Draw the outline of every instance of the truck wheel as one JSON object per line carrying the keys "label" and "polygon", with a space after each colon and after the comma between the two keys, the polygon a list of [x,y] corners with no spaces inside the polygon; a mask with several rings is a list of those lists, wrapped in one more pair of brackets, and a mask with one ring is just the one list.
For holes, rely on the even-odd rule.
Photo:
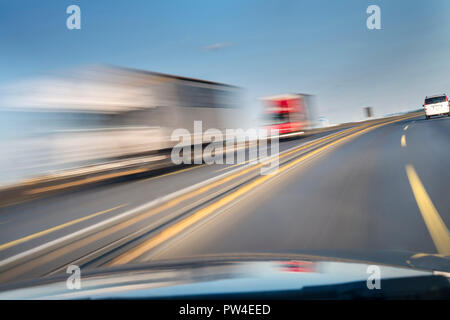
{"label": "truck wheel", "polygon": [[426,119],[427,120],[431,117],[427,116],[425,117]]}

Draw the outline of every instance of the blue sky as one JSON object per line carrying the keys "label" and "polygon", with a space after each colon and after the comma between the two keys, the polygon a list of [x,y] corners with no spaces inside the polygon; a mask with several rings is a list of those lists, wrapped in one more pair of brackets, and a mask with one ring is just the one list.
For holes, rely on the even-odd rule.
{"label": "blue sky", "polygon": [[[334,123],[362,119],[362,106],[373,106],[376,116],[421,107],[425,95],[450,91],[450,1],[363,0],[293,1],[272,0],[184,1],[163,1],[135,0],[129,1],[99,0],[14,0],[1,0],[0,8],[0,85],[50,72],[71,69],[80,66],[103,63],[218,81],[244,87],[243,103],[249,110],[249,118],[261,107],[257,97],[290,92],[302,92],[315,94],[319,113]],[[82,30],[67,30],[66,25],[66,7],[75,3],[81,7]],[[366,25],[366,8],[372,4],[380,5],[382,30],[367,30]],[[208,45],[220,47],[215,50],[208,50]]]}

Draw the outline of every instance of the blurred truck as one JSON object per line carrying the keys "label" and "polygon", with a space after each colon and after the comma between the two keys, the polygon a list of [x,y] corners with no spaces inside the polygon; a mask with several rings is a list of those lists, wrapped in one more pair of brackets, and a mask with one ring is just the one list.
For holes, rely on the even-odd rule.
{"label": "blurred truck", "polygon": [[281,95],[271,96],[262,98],[263,104],[263,124],[266,129],[271,130],[278,130],[278,134],[281,136],[292,136],[301,134],[306,130],[313,128],[315,124],[314,108],[313,103],[313,96],[306,94],[283,94]]}
{"label": "blurred truck", "polygon": [[0,173],[1,184],[48,173],[132,157],[166,152],[179,142],[170,139],[174,129],[184,129],[191,136],[194,131],[194,121],[202,121],[202,131],[213,128],[221,130],[239,126],[238,119],[242,119],[237,101],[240,88],[225,84],[204,80],[133,69],[107,66],[92,66],[78,69],[59,74],[21,81],[2,88],[7,95],[3,97],[2,119],[10,125],[11,129],[1,135],[8,138],[0,141],[0,146],[5,153],[0,160],[0,166],[7,169]]}

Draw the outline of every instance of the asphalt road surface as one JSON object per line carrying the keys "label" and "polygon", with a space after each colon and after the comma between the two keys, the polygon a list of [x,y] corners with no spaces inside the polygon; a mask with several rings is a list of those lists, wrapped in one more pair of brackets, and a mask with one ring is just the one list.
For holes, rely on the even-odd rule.
{"label": "asphalt road surface", "polygon": [[[63,235],[82,229],[93,224],[149,202],[176,191],[224,173],[238,167],[238,165],[218,164],[214,165],[201,165],[184,167],[180,170],[168,170],[131,179],[126,178],[110,183],[106,183],[92,187],[85,187],[75,191],[71,191],[26,202],[0,208],[0,259],[20,252],[57,238]],[[335,132],[335,131],[324,133],[299,139],[281,141],[279,148],[281,152],[295,146],[301,145]],[[1,246],[25,238],[31,235],[40,235],[10,247],[6,250]],[[63,228],[45,234],[41,233],[63,225]],[[245,158],[248,159],[248,152]]]}
{"label": "asphalt road surface", "polygon": [[[280,151],[303,149],[285,163],[280,163],[280,172],[272,176],[249,177],[247,183],[241,181],[225,192],[212,191],[205,203],[198,202],[205,197],[199,193],[185,214],[177,216],[155,229],[143,232],[131,240],[95,256],[97,262],[85,264],[91,267],[213,254],[259,252],[307,253],[314,252],[335,256],[346,252],[368,259],[374,254],[388,258],[392,252],[450,254],[450,236],[447,228],[450,224],[450,200],[449,195],[450,178],[449,161],[450,117],[444,117],[425,120],[423,116],[381,125],[377,127],[327,139],[340,132],[331,132],[296,140],[282,141]],[[177,191],[241,168],[246,165],[217,165],[195,166],[129,181],[125,180],[34,200],[0,209],[0,264],[12,258],[22,259],[22,254],[115,217]],[[130,233],[155,223],[167,216],[162,210],[140,220],[126,219],[133,228],[128,225],[113,234],[96,233],[99,237],[85,243],[86,237],[80,237],[77,247],[64,246],[64,252],[55,256],[56,263],[50,264],[41,260],[26,270],[29,277],[38,277],[54,271],[114,241],[126,238]],[[168,212],[174,211],[178,202],[164,209]],[[0,283],[14,278],[0,276]],[[308,143],[318,144],[308,149]],[[14,279],[22,278],[19,273]],[[45,255],[37,253],[40,259]]]}
{"label": "asphalt road surface", "polygon": [[[450,223],[450,172],[449,168],[450,152],[450,117],[427,119],[419,118],[390,124],[366,133],[339,147],[291,170],[285,175],[266,184],[216,217],[154,255],[142,256],[141,260],[182,257],[207,254],[258,252],[326,252],[331,253],[350,252],[369,257],[372,253],[409,252],[449,254],[450,239],[447,227]],[[437,212],[420,210],[413,191],[406,169],[409,164],[414,169]],[[444,224],[443,229],[428,227],[424,219],[432,220],[429,224],[435,223],[439,216]],[[443,243],[440,252],[433,240],[433,236]],[[424,197],[419,189],[416,197]]]}

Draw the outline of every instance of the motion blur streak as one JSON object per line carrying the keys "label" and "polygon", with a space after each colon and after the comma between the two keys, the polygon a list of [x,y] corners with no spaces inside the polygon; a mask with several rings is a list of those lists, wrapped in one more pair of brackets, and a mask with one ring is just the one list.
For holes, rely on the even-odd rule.
{"label": "motion blur streak", "polygon": [[128,204],[123,204],[118,206],[105,210],[74,220],[68,222],[51,228],[45,230],[37,233],[32,234],[28,236],[0,245],[0,251],[11,247],[18,244],[34,239],[50,233],[78,223],[95,217],[121,208]]}
{"label": "motion blur streak", "polygon": [[146,168],[139,169],[131,170],[118,173],[113,173],[91,178],[87,178],[72,182],[68,183],[59,184],[54,186],[41,188],[31,189],[33,190],[26,191],[26,193],[31,195],[49,191],[59,190],[62,189],[82,185],[89,183],[96,182],[104,180],[111,178],[119,177],[144,172],[149,170]]}
{"label": "motion blur streak", "polygon": [[269,175],[263,176],[214,203],[202,209],[191,216],[171,227],[165,230],[153,238],[139,245],[133,249],[112,261],[110,265],[118,265],[128,263],[165,241],[171,238],[220,209],[231,203],[242,195],[246,194],[258,186],[270,179],[280,174],[304,161],[337,144],[348,140],[358,135],[360,135],[384,125],[392,123],[397,121],[388,121],[388,122],[376,125],[356,132],[344,137],[338,139],[324,146],[314,150],[278,169],[275,175]]}
{"label": "motion blur streak", "polygon": [[[144,213],[136,217],[134,217],[120,224],[82,240],[72,245],[73,249],[78,248],[98,240],[101,236],[105,237],[134,223],[139,222],[151,216],[158,214],[164,210],[169,209],[184,201],[189,199],[195,196],[200,195],[215,187],[223,184],[237,177],[241,176],[266,164],[267,162],[257,164],[232,173],[214,182],[190,192],[179,196],[171,200],[166,203]],[[335,137],[355,130],[355,128],[351,128],[325,137],[306,144],[292,150],[286,152],[279,156],[281,158],[285,157],[291,154]],[[66,249],[62,251],[56,251],[52,254],[57,257],[65,253]],[[178,173],[185,172],[186,170],[177,171]],[[22,268],[26,269],[23,265]]]}
{"label": "motion blur streak", "polygon": [[428,229],[435,245],[440,254],[450,254],[450,234],[446,226],[432,202],[425,188],[421,182],[413,166],[411,165],[406,165],[406,172],[418,206]]}
{"label": "motion blur streak", "polygon": [[[192,133],[194,121],[201,121],[205,129],[243,128],[246,124],[244,117],[240,116],[241,109],[237,104],[240,88],[225,84],[209,81],[118,67],[97,66],[95,67],[83,67],[57,75],[45,76],[10,84],[1,91],[3,104],[0,113],[3,127],[15,129],[2,132],[8,138],[0,141],[0,147],[4,152],[0,160],[0,186],[5,187],[12,185],[25,184],[41,179],[59,178],[67,171],[67,175],[78,174],[88,173],[92,166],[120,161],[132,157],[144,157],[172,148],[178,141],[171,141],[172,130],[180,128]],[[186,139],[193,139],[193,134],[187,133]],[[43,191],[38,189],[32,193]]]}

